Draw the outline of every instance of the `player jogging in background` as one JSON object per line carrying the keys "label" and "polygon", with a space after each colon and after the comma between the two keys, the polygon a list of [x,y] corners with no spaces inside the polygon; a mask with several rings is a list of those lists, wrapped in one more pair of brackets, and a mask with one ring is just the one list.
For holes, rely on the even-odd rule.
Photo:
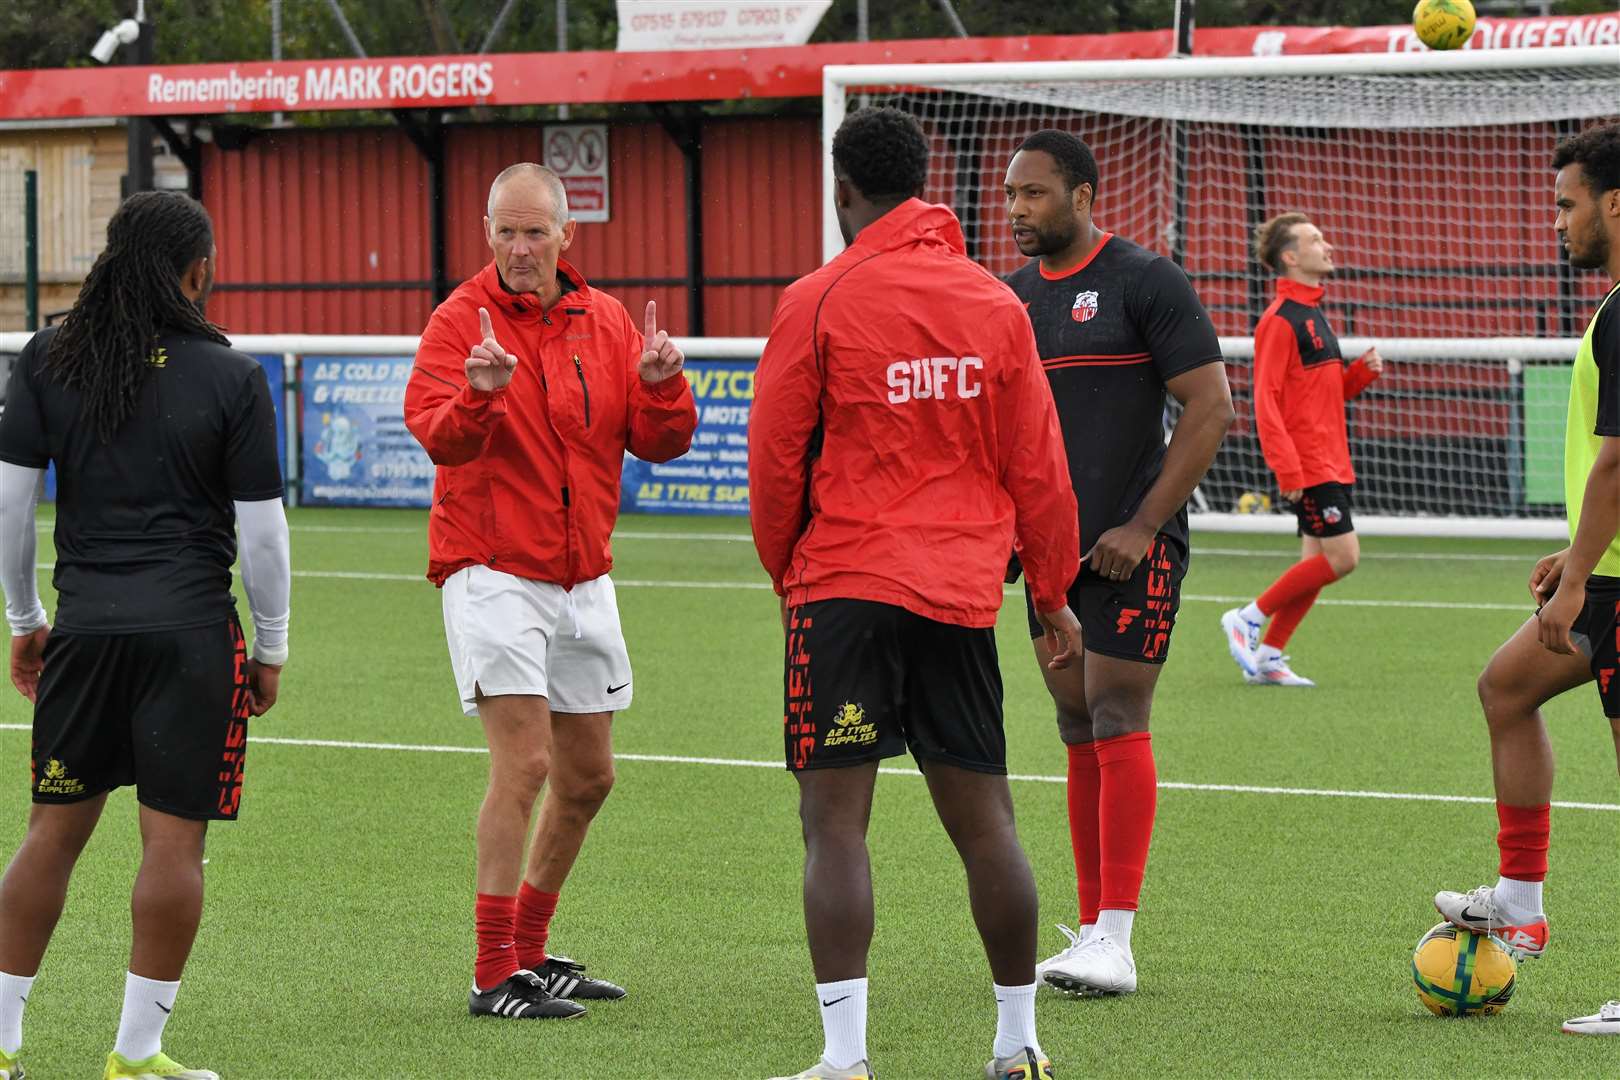
{"label": "player jogging in background", "polygon": [[[1571,266],[1605,271],[1610,288],[1586,329],[1574,362],[1566,432],[1565,489],[1571,546],[1537,562],[1528,583],[1537,611],[1496,651],[1479,680],[1478,689],[1490,737],[1498,820],[1499,876],[1496,885],[1436,894],[1435,906],[1452,924],[1490,934],[1519,956],[1541,957],[1550,940],[1541,891],[1547,874],[1554,759],[1540,707],[1559,694],[1594,681],[1620,757],[1620,124],[1589,129],[1562,142],[1554,152],[1556,231]],[[1610,1001],[1595,1014],[1567,1021],[1562,1030],[1575,1034],[1620,1035],[1620,1002]]]}
{"label": "player jogging in background", "polygon": [[1015,828],[1006,767],[1001,684],[994,635],[1006,557],[1016,535],[1022,544],[1053,664],[1067,663],[1077,643],[1078,626],[1062,595],[1078,564],[1076,516],[1055,411],[1021,307],[1008,289],[966,256],[961,226],[948,208],[919,201],[928,168],[928,144],[915,118],[893,108],[856,111],[842,123],[832,143],[836,212],[848,246],[837,258],[789,287],[778,306],[758,372],[749,436],[751,523],[759,556],[782,600],[786,636],[784,741],[787,765],[798,781],[805,846],[804,901],[807,934],[825,1038],[823,1057],[795,1080],[867,1080],[867,961],[875,917],[866,836],[879,760],[910,750],[924,774],[934,806],[966,869],[970,905],[989,960],[998,1020],[987,1076],[993,1080],[1043,1080],[1053,1074],[1034,1027],[1037,890]]}
{"label": "player jogging in background", "polygon": [[1231,654],[1251,685],[1310,687],[1315,683],[1293,672],[1282,651],[1324,587],[1352,573],[1359,560],[1359,543],[1351,516],[1355,475],[1349,455],[1345,404],[1380,376],[1384,362],[1374,347],[1347,366],[1341,358],[1339,343],[1321,307],[1325,280],[1334,270],[1332,247],[1305,214],[1290,212],[1273,217],[1255,230],[1254,257],[1277,276],[1276,297],[1255,326],[1254,413],[1264,458],[1276,476],[1281,498],[1295,509],[1302,546],[1300,560],[1251,603],[1224,613],[1220,622]]}
{"label": "player jogging in background", "polygon": [[[624,452],[661,463],[686,453],[697,421],[680,351],[655,324],[655,308],[648,303],[643,333],[615,298],[589,286],[579,271],[560,258],[575,234],[562,183],[551,170],[526,162],[506,168],[491,184],[484,227],[494,260],[436,309],[421,339],[404,404],[405,423],[438,467],[429,530],[429,578],[440,587],[446,635],[461,708],[480,719],[490,751],[490,777],[477,822],[474,979],[468,1006],[472,1015],[511,1019],[568,1018],[584,1014],[578,1000],[620,999],[626,992],[546,947],[562,886],[614,781],[611,716],[631,705],[632,675],[611,578],[610,536],[617,516]],[[530,845],[530,824],[543,787],[546,793]]]}
{"label": "player jogging in background", "polygon": [[[1092,218],[1099,174],[1090,147],[1070,133],[1046,129],[1027,137],[1007,168],[1005,187],[1014,240],[1030,261],[1007,279],[1028,312],[1060,419],[1080,515],[1082,566],[1064,588],[1083,629],[1084,661],[1055,670],[1031,606],[1030,631],[1068,755],[1068,813],[1078,888],[1079,932],[1063,927],[1070,944],[1039,968],[1048,985],[1075,994],[1133,992],[1138,984],[1131,938],[1156,812],[1156,774],[1149,725],[1154,688],[1166,659],[1188,561],[1187,499],[1208,469],[1234,414],[1215,329],[1185,275],[1173,261],[1098,228]],[[1162,427],[1167,392],[1185,407],[1167,448]]]}
{"label": "player jogging in background", "polygon": [[[11,679],[33,704],[32,809],[26,835],[0,882],[0,1080],[19,1080],[23,1009],[64,904],[71,875],[114,787],[135,785],[143,853],[132,896],[133,938],[118,1034],[104,1071],[105,1080],[217,1080],[215,1073],[181,1066],[162,1052],[162,1036],[202,914],[204,845],[209,820],[235,820],[240,808],[248,720],[274,705],[286,653],[291,574],[273,405],[263,368],[236,351],[203,314],[214,276],[214,231],[204,207],[179,193],[145,192],[127,198],[108,223],[107,242],[63,324],[34,335],[12,369],[0,424],[0,573],[11,631]],[[55,548],[56,623],[49,626],[36,584],[35,492],[51,461],[58,479]],[[229,569],[238,560],[255,630],[251,655],[237,618]]]}

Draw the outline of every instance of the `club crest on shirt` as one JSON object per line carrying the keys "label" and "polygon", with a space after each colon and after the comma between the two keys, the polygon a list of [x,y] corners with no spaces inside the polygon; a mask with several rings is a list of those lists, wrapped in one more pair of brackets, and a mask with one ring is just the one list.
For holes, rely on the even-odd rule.
{"label": "club crest on shirt", "polygon": [[1088,321],[1096,315],[1098,310],[1098,293],[1094,291],[1082,291],[1077,294],[1071,310],[1071,316],[1074,321],[1082,323]]}

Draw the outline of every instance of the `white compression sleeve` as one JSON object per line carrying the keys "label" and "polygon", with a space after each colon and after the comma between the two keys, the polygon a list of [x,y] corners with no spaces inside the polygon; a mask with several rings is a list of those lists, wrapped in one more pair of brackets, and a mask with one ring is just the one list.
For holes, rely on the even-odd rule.
{"label": "white compression sleeve", "polygon": [[234,503],[239,529],[239,570],[247,596],[254,628],[252,658],[266,665],[281,666],[286,662],[288,651],[288,629],[290,610],[290,545],[288,528],[282,504],[278,498],[260,501]]}
{"label": "white compression sleeve", "polygon": [[37,545],[35,512],[40,481],[45,470],[0,462],[0,584],[5,591],[7,620],[12,634],[18,636],[30,633],[47,625],[47,615],[39,597],[35,564]]}

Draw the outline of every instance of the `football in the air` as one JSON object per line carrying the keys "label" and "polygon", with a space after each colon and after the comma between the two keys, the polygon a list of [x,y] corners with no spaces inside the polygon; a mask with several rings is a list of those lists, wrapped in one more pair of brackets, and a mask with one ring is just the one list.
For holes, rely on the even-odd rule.
{"label": "football in the air", "polygon": [[1412,972],[1419,999],[1428,1010],[1438,1016],[1463,1016],[1492,1015],[1504,1010],[1514,991],[1517,965],[1512,955],[1489,936],[1442,922],[1424,934],[1415,948],[1412,961]]}
{"label": "football in the air", "polygon": [[1413,13],[1413,27],[1418,39],[1433,50],[1450,50],[1460,48],[1466,43],[1474,31],[1476,20],[1475,10],[1470,0],[1418,0]]}

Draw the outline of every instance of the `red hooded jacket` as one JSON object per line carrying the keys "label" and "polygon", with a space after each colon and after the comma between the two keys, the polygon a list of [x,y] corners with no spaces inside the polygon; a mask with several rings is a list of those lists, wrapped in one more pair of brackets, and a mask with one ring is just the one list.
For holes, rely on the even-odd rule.
{"label": "red hooded jacket", "polygon": [[[558,272],[566,291],[549,312],[542,312],[533,296],[508,292],[492,262],[438,306],[421,338],[405,399],[405,424],[438,466],[429,529],[429,578],[437,585],[466,565],[483,564],[516,576],[569,587],[612,570],[610,537],[618,512],[624,451],[653,462],[669,461],[688,451],[698,416],[684,373],[649,387],[637,373],[644,338],[618,300],[589,286],[575,268],[559,259]],[[507,387],[488,393],[472,389],[465,375],[465,359],[481,339],[479,307],[488,309],[497,342],[519,360]]]}
{"label": "red hooded jacket", "polygon": [[1291,491],[1330,482],[1353,483],[1355,479],[1349,452],[1345,405],[1378,377],[1359,359],[1346,366],[1340,354],[1339,343],[1319,305],[1325,289],[1279,277],[1276,298],[1261,317],[1255,329],[1254,390],[1256,424],[1264,458],[1277,477],[1280,490]]}
{"label": "red hooded jacket", "polygon": [[1028,318],[1012,290],[967,257],[959,223],[948,208],[910,199],[865,228],[841,255],[788,288],[778,306],[758,370],[749,433],[750,512],[756,547],[777,591],[796,605],[834,597],[891,604],[936,621],[971,627],[993,626],[1003,598],[1003,577],[1016,532],[1037,609],[1058,610],[1078,571],[1078,516],[1058,418]]}

